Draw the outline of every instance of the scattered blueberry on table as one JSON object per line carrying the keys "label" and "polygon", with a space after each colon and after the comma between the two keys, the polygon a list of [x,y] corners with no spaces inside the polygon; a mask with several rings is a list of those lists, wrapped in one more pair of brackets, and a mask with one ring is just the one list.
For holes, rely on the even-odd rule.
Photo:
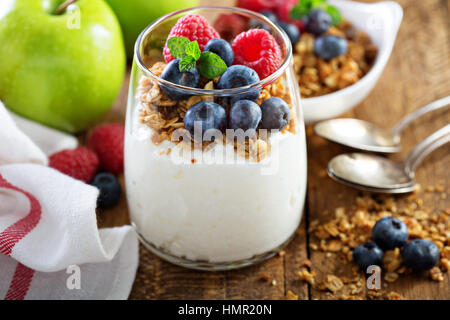
{"label": "scattered blueberry on table", "polygon": [[122,191],[121,186],[117,179],[113,174],[104,172],[96,175],[92,181],[91,184],[99,189],[99,196],[97,202],[98,208],[110,208],[114,206],[119,202]]}
{"label": "scattered blueberry on table", "polygon": [[397,247],[402,247],[407,242],[409,235],[407,226],[404,222],[398,219],[391,217],[384,217],[376,222],[376,223],[372,230],[372,237],[375,242],[383,249],[387,250],[391,250]]}
{"label": "scattered blueberry on table", "polygon": [[375,242],[371,241],[360,245],[355,248],[353,252],[353,260],[358,266],[364,270],[371,265],[381,265],[383,257],[383,251],[379,248]]}
{"label": "scattered blueberry on table", "polygon": [[416,271],[423,271],[428,270],[434,267],[437,263],[440,257],[440,253],[438,247],[431,241],[423,239],[415,239],[406,244],[403,250],[402,254],[403,260],[405,265]]}

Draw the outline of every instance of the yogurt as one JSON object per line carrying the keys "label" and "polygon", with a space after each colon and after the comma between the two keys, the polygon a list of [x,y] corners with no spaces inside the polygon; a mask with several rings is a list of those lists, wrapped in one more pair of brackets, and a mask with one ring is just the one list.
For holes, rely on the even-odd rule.
{"label": "yogurt", "polygon": [[276,249],[287,241],[295,232],[300,222],[304,203],[307,176],[305,132],[303,127],[296,128],[296,133],[276,133],[269,138],[271,150],[263,162],[251,162],[237,155],[237,161],[228,162],[216,154],[225,154],[227,150],[234,152],[232,145],[217,145],[210,150],[201,152],[203,157],[215,151],[214,161],[176,161],[176,155],[182,152],[180,145],[167,140],[158,145],[153,143],[151,137],[155,131],[139,121],[138,106],[127,111],[132,113],[127,118],[125,148],[125,170],[127,195],[131,219],[140,235],[150,244],[162,251],[183,259],[213,263],[227,263],[247,259]]}

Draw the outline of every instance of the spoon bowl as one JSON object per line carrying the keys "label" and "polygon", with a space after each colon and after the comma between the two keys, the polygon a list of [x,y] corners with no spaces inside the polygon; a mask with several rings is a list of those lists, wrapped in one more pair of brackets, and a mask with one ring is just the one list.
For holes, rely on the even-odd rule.
{"label": "spoon bowl", "polygon": [[400,193],[412,191],[416,188],[416,184],[413,178],[406,172],[404,167],[401,163],[397,163],[383,157],[370,154],[354,153],[340,155],[334,158],[329,162],[328,169],[329,176],[335,180],[350,186],[358,186],[359,189],[370,191],[380,192],[380,190],[386,190],[387,193]]}
{"label": "spoon bowl", "polygon": [[357,149],[368,151],[384,153],[393,153],[401,150],[400,139],[399,135],[394,135],[390,132],[379,128],[368,122],[359,119],[343,118],[323,121],[317,124],[314,129],[317,134],[328,140]]}
{"label": "spoon bowl", "polygon": [[359,119],[344,118],[327,120],[317,123],[314,127],[316,134],[326,139],[346,146],[365,151],[384,153],[394,153],[401,150],[401,133],[410,123],[423,115],[432,111],[450,106],[450,95],[430,103],[401,119],[392,129],[381,129],[370,123]]}
{"label": "spoon bowl", "polygon": [[357,153],[351,153],[339,155],[333,158],[328,165],[328,173],[331,178],[346,185],[360,189],[374,192],[389,193],[403,193],[413,191],[417,186],[415,179],[415,171],[418,166],[425,157],[436,149],[450,141],[450,124],[440,129],[425,139],[410,151],[407,157],[401,162],[394,162],[384,157],[373,154]]}

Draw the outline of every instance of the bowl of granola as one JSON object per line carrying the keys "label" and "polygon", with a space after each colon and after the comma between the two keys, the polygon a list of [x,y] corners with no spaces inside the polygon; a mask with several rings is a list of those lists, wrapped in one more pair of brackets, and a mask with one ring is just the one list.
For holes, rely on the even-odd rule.
{"label": "bowl of granola", "polygon": [[[238,0],[236,6],[258,11],[277,24],[283,29],[292,42],[295,74],[300,89],[305,123],[310,123],[338,116],[361,102],[373,88],[381,74],[391,53],[402,17],[402,9],[397,3],[388,1],[369,4],[352,1],[334,0],[279,0],[264,2],[257,0]],[[227,25],[232,25],[231,31],[239,26],[239,21],[229,19]],[[258,27],[257,23],[250,21],[249,26]]]}
{"label": "bowl of granola", "polygon": [[[343,17],[342,22],[329,28],[324,35],[317,37],[307,32],[302,34],[294,49],[294,59],[295,69],[302,97],[302,105],[306,124],[335,117],[351,109],[363,100],[376,84],[390,56],[403,15],[402,8],[395,2],[382,2],[370,4],[349,1],[333,0],[329,2],[338,9]],[[336,42],[336,37],[347,40],[345,53],[330,59],[325,59],[317,56],[317,51],[327,46],[322,40],[327,37]],[[339,43],[334,45],[339,48]],[[329,46],[334,46],[333,42]],[[326,52],[321,54],[326,56]]]}

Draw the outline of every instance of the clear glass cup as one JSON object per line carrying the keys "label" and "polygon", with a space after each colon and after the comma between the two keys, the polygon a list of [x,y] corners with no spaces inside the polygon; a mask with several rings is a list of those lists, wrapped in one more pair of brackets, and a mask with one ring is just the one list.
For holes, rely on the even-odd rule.
{"label": "clear glass cup", "polygon": [[[247,266],[271,257],[294,237],[302,216],[305,196],[307,173],[305,134],[298,87],[294,76],[291,44],[286,34],[262,15],[242,9],[223,7],[201,7],[174,12],[163,17],[147,27],[137,40],[131,76],[127,110],[125,148],[125,176],[127,196],[131,220],[141,241],[151,252],[172,263],[193,269],[212,270],[224,270]],[[193,13],[203,15],[212,25],[220,14],[233,14],[262,23],[277,41],[282,51],[283,61],[278,70],[266,78],[249,86],[230,89],[214,89],[218,79],[202,81],[201,88],[185,87],[168,82],[159,77],[164,66],[162,52],[165,41],[172,27],[180,17]],[[281,131],[258,129],[255,135],[242,138],[223,132],[223,136],[215,136],[208,142],[192,139],[184,128],[183,118],[187,110],[196,103],[203,100],[215,102],[222,105],[228,112],[230,100],[255,95],[258,106],[269,97],[279,97],[288,103],[290,110],[289,125]],[[177,96],[180,101],[175,101],[164,95],[161,88],[169,89],[173,97]]]}

